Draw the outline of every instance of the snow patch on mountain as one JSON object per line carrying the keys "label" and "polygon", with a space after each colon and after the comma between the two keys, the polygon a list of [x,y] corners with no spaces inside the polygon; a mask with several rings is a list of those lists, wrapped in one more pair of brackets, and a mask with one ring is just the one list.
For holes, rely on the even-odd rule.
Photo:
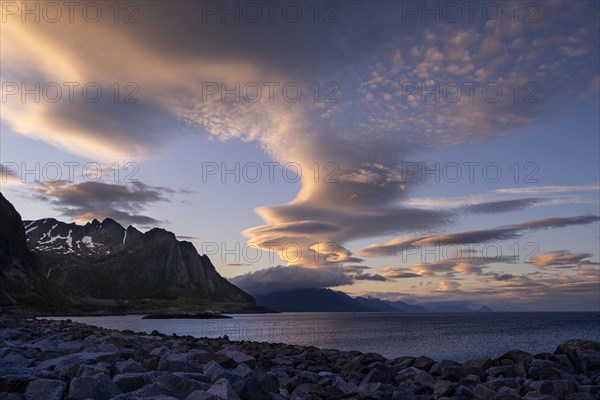
{"label": "snow patch on mountain", "polygon": [[85,244],[86,244],[86,246],[90,248],[94,248],[95,246],[94,244],[91,236],[84,236],[81,241]]}

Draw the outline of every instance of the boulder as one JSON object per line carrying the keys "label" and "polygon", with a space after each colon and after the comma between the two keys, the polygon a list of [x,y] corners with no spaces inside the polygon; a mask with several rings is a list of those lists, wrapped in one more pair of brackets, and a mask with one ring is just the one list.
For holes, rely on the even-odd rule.
{"label": "boulder", "polygon": [[450,396],[454,393],[456,386],[456,384],[452,382],[445,380],[437,380],[434,384],[434,395],[438,397],[449,396]]}
{"label": "boulder", "polygon": [[36,400],[40,399],[53,400],[62,400],[66,389],[66,384],[59,380],[39,379],[31,382],[27,387],[25,394],[26,400]]}
{"label": "boulder", "polygon": [[600,372],[600,342],[585,340],[575,339],[559,345],[555,351],[555,354],[565,354],[578,371],[584,373],[589,377],[590,377]]}
{"label": "boulder", "polygon": [[15,393],[23,393],[31,382],[35,380],[35,377],[28,375],[6,375],[4,376],[0,376],[0,392]]}
{"label": "boulder", "polygon": [[98,375],[80,377],[73,379],[70,384],[69,395],[69,399],[87,399],[92,398],[96,400],[105,400],[110,399],[122,393],[117,385],[105,374],[96,374]]}
{"label": "boulder", "polygon": [[171,396],[180,399],[185,399],[191,392],[198,390],[206,390],[209,386],[209,385],[190,378],[180,374],[166,374],[158,377],[154,382],[135,391],[133,394],[143,397],[160,396]]}
{"label": "boulder", "polygon": [[424,356],[420,356],[420,357],[415,358],[413,363],[412,366],[419,369],[426,371],[430,371],[428,370],[435,364],[434,360],[428,357]]}
{"label": "boulder", "polygon": [[219,354],[223,354],[225,355],[239,364],[243,363],[249,365],[247,366],[254,367],[256,364],[256,359],[253,357],[236,350],[223,350],[216,353]]}
{"label": "boulder", "polygon": [[146,384],[143,373],[123,373],[125,374],[120,374],[113,377],[113,382],[118,386],[120,390],[124,393],[132,392],[141,388]]}
{"label": "boulder", "polygon": [[146,372],[146,369],[139,363],[132,359],[128,359],[130,360],[116,362],[115,367],[114,365],[115,374],[140,373]]}
{"label": "boulder", "polygon": [[219,399],[226,400],[241,400],[239,396],[235,392],[231,385],[227,379],[220,379],[214,383],[208,390],[208,394],[215,396]]}

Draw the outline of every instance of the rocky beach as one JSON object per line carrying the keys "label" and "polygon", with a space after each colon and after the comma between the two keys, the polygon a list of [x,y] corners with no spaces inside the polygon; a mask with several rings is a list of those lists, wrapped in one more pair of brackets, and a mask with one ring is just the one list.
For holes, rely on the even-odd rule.
{"label": "rocky beach", "polygon": [[105,329],[69,321],[57,321],[3,317],[0,321],[0,399],[161,399],[212,400],[261,399],[406,399],[410,400],[443,399],[509,400],[513,399],[574,400],[600,399],[600,343],[586,340],[571,340],[557,347],[554,352],[534,355],[518,350],[511,351],[495,359],[485,357],[461,363],[448,360],[434,360],[425,356],[417,357],[404,356],[389,360],[378,354],[334,350],[283,344],[244,341],[234,342],[225,337],[212,339],[160,334],[155,331],[147,334]]}

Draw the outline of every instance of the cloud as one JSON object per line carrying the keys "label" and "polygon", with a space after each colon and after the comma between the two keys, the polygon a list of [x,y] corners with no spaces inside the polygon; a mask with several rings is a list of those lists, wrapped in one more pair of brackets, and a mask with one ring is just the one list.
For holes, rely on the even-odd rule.
{"label": "cloud", "polygon": [[581,216],[558,218],[547,218],[516,224],[489,229],[476,230],[454,233],[445,233],[419,237],[394,239],[382,244],[374,244],[357,250],[357,254],[372,257],[397,255],[405,251],[424,246],[437,246],[467,244],[475,244],[512,239],[516,239],[522,236],[525,232],[544,229],[550,229],[589,224],[600,221],[600,217],[592,215],[583,215]]}
{"label": "cloud", "polygon": [[564,250],[560,250],[558,251],[551,251],[542,253],[532,258],[530,264],[540,267],[567,266],[579,266],[577,267],[592,265],[600,265],[600,263],[584,259],[594,256],[592,254],[586,253],[575,253]]}
{"label": "cloud", "polygon": [[482,274],[485,275],[483,276],[490,277],[496,281],[506,281],[511,280],[516,278],[515,275],[503,273],[501,274],[490,272]]}
{"label": "cloud", "polygon": [[64,216],[70,217],[79,222],[85,222],[94,219],[101,220],[108,217],[126,225],[131,224],[143,226],[154,226],[161,223],[161,221],[139,213],[147,207],[160,202],[167,202],[174,191],[168,188],[159,186],[150,186],[138,181],[127,184],[111,184],[90,181],[78,183],[64,181],[40,182],[33,190],[37,198],[47,202],[55,208]]}
{"label": "cloud", "polygon": [[413,198],[408,199],[403,203],[408,206],[429,209],[455,209],[460,212],[471,213],[496,213],[516,211],[536,206],[545,205],[572,204],[598,204],[599,200],[598,195],[600,184],[594,184],[565,186],[534,186],[497,189],[479,194],[457,197]]}
{"label": "cloud", "polygon": [[178,235],[175,237],[179,240],[194,241],[199,241],[200,239],[199,237],[193,236]]}
{"label": "cloud", "polygon": [[451,281],[443,281],[439,283],[438,288],[439,291],[447,292],[452,291],[456,291],[461,286],[459,282]]}
{"label": "cloud", "polygon": [[492,257],[478,256],[476,251],[472,250],[462,250],[456,252],[447,258],[432,262],[422,262],[411,264],[410,269],[420,276],[427,277],[434,277],[453,278],[456,274],[465,275],[482,275],[484,270],[488,265],[498,263],[515,263],[515,257],[509,256],[498,256]]}
{"label": "cloud", "polygon": [[571,186],[567,185],[536,186],[532,186],[513,188],[508,188],[498,189],[494,192],[501,193],[507,193],[521,195],[533,195],[538,196],[546,194],[552,194],[587,191],[598,192],[600,189],[600,183],[592,183],[594,184],[576,185]]}
{"label": "cloud", "polygon": [[594,278],[599,279],[600,279],[600,269],[594,268],[580,268],[576,270],[577,275]]}
{"label": "cloud", "polygon": [[387,281],[388,279],[384,276],[378,274],[360,273],[361,274],[357,274],[353,275],[354,280],[357,281],[363,280],[370,281]]}
{"label": "cloud", "polygon": [[479,280],[486,286],[468,286],[464,284],[457,288],[456,281],[446,279],[437,284],[437,290],[414,288],[392,292],[385,292],[363,291],[354,295],[372,296],[393,301],[404,301],[410,304],[417,304],[426,305],[443,303],[448,304],[457,303],[464,306],[476,306],[487,305],[497,311],[554,311],[559,310],[563,311],[584,310],[598,312],[598,282],[600,270],[596,268],[578,268],[574,274],[565,275],[546,272],[535,276],[487,272],[479,276]]}
{"label": "cloud", "polygon": [[468,205],[463,208],[466,212],[474,213],[489,214],[512,212],[532,207],[542,202],[542,200],[538,198],[525,198],[523,199],[496,201],[484,203]]}
{"label": "cloud", "polygon": [[227,264],[222,264],[224,268],[225,267],[242,267],[251,266],[251,264],[245,263],[225,263]]}
{"label": "cloud", "polygon": [[[405,234],[443,228],[455,220],[455,211],[423,210],[404,203],[421,182],[402,173],[399,164],[414,161],[418,151],[473,142],[510,134],[514,129],[539,120],[546,109],[581,91],[596,75],[597,21],[584,4],[546,3],[539,13],[545,24],[514,24],[510,17],[490,24],[485,21],[431,24],[426,30],[418,17],[400,24],[401,2],[342,2],[337,24],[319,24],[306,17],[299,23],[222,23],[218,15],[203,24],[198,21],[205,16],[202,2],[180,2],[176,8],[167,2],[140,2],[140,21],[135,24],[116,24],[108,17],[97,23],[23,24],[16,18],[2,27],[2,82],[22,82],[32,88],[36,82],[99,82],[105,94],[99,102],[69,101],[66,96],[57,102],[20,101],[17,95],[3,105],[2,121],[16,132],[77,154],[110,160],[144,158],[161,151],[169,138],[191,133],[227,140],[234,139],[258,143],[274,160],[295,163],[303,169],[302,187],[296,198],[286,204],[257,208],[264,225],[243,232],[252,244],[277,253],[290,265],[317,266],[361,262],[345,244],[353,240],[377,236]],[[284,102],[280,92],[273,103],[265,95],[257,102],[226,102],[217,95],[206,98],[206,82],[231,88],[253,82],[277,82],[280,89],[286,82],[299,82],[306,93],[299,102]],[[506,93],[497,103],[479,94],[471,103],[466,92],[460,102],[428,101],[419,94],[407,94],[408,86],[454,82],[498,82]],[[513,83],[537,82],[540,103],[515,102],[509,93]],[[316,82],[332,82],[344,99],[334,103],[315,102],[309,86]],[[110,86],[116,81],[123,86],[132,81],[139,103],[114,102]],[[482,205],[479,212],[495,212],[529,204]],[[88,218],[95,210],[77,205],[66,214]],[[293,243],[302,250],[300,258],[286,258],[285,248]],[[121,218],[142,218],[119,209]],[[320,244],[332,244],[330,252],[319,249]],[[563,57],[556,59],[556,49],[561,49]],[[315,164],[320,174],[316,179],[313,173]],[[488,232],[491,238],[503,232]]]}
{"label": "cloud", "polygon": [[354,280],[339,267],[317,269],[292,266],[288,267],[276,266],[249,273],[235,277],[230,280],[233,284],[254,295],[262,295],[278,291],[290,291],[295,289],[312,288],[324,288],[352,284]]}
{"label": "cloud", "polygon": [[381,270],[383,276],[389,279],[399,279],[408,278],[421,277],[421,275],[411,272],[408,269],[399,267],[383,267]]}

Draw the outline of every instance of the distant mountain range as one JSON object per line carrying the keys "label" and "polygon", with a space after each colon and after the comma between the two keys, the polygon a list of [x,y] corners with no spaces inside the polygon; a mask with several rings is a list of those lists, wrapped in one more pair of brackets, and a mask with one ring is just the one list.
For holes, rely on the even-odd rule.
{"label": "distant mountain range", "polygon": [[187,310],[198,312],[234,312],[265,311],[256,306],[254,298],[219,275],[208,257],[199,255],[191,243],[177,240],[174,234],[163,229],[156,228],[144,233],[130,226],[126,229],[113,220],[108,218],[101,222],[95,220],[85,225],[69,224],[53,219],[47,219],[23,222],[14,207],[0,194],[1,227],[0,238],[0,272],[2,279],[0,286],[0,301],[5,305],[26,304],[31,306],[48,304],[47,288],[54,290],[60,299],[60,309],[89,310],[102,309],[108,312],[141,312],[161,310],[171,307],[178,311]]}
{"label": "distant mountain range", "polygon": [[286,292],[278,292],[260,296],[256,296],[257,304],[277,311],[288,312],[358,312],[375,311],[371,308],[361,304],[343,292],[335,291],[328,289],[299,289]]}
{"label": "distant mountain range", "polygon": [[357,297],[353,298],[342,292],[326,289],[300,289],[284,292],[277,292],[259,296],[255,296],[258,305],[282,312],[393,312],[416,313],[439,312],[494,312],[491,308],[484,306],[478,309],[472,309],[455,305],[439,305],[428,307],[417,305],[412,305],[399,301],[389,301],[371,297]]}

